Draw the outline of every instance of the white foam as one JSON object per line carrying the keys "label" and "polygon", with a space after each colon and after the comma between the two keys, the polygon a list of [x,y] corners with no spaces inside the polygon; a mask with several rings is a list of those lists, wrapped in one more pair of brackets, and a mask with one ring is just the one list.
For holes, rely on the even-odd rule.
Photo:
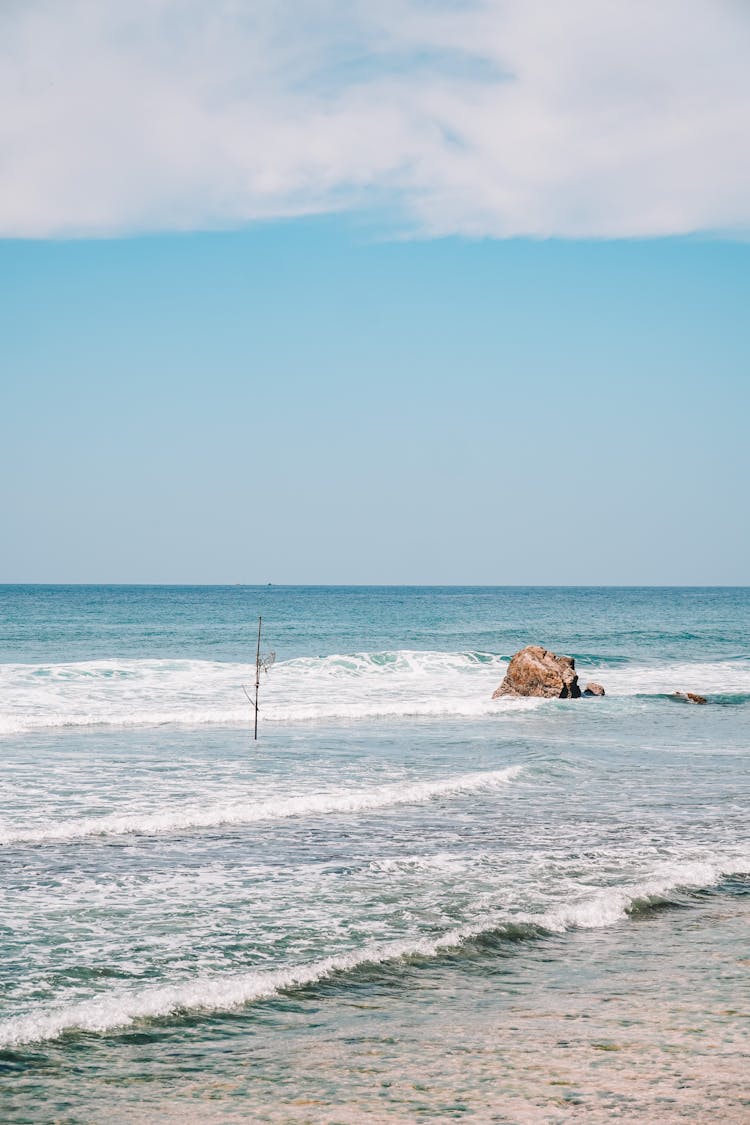
{"label": "white foam", "polygon": [[0,1046],[7,1047],[53,1039],[69,1031],[103,1032],[129,1026],[138,1020],[166,1017],[183,1011],[204,1012],[228,1010],[268,997],[285,990],[310,985],[325,978],[369,964],[379,964],[405,957],[421,956],[430,957],[489,931],[523,923],[560,933],[578,927],[601,928],[622,920],[635,903],[668,895],[678,890],[712,887],[722,876],[748,869],[734,857],[729,860],[666,866],[661,874],[639,883],[596,889],[582,895],[578,902],[562,905],[540,914],[486,915],[472,923],[449,930],[438,937],[414,937],[383,943],[370,943],[358,949],[298,966],[250,972],[232,976],[206,975],[189,981],[131,990],[114,990],[84,1001],[61,1005],[0,1023]]}
{"label": "white foam", "polygon": [[363,812],[401,805],[412,805],[435,799],[496,788],[509,782],[519,775],[523,767],[517,765],[498,770],[474,772],[441,779],[400,783],[367,788],[337,789],[296,796],[275,798],[257,802],[237,802],[178,808],[151,814],[114,814],[58,821],[47,821],[43,825],[0,828],[0,844],[63,842],[94,836],[108,836],[129,834],[150,835],[235,825],[247,825],[263,821]]}
{"label": "white foam", "polygon": [[[3,700],[0,735],[62,727],[182,725],[249,723],[252,712],[242,689],[254,681],[253,665],[199,661],[131,660],[38,665],[0,664],[0,696]],[[478,716],[497,713],[498,704],[491,701],[492,692],[503,677],[505,664],[501,658],[477,653],[403,652],[344,655],[279,661],[262,681],[260,700],[262,721],[278,722],[420,716]],[[539,700],[508,701],[504,707],[535,706]]]}
{"label": "white foam", "polygon": [[577,668],[582,687],[588,679],[601,682],[609,696],[655,695],[671,693],[677,691],[691,691],[707,695],[720,694],[750,693],[750,660],[720,662],[683,662],[652,665],[627,665],[615,667],[598,667]]}
{"label": "white foam", "polygon": [[[1,735],[67,727],[244,724],[251,722],[251,710],[243,691],[255,677],[251,665],[189,660],[132,660],[50,664],[0,664]],[[554,705],[555,700],[491,698],[507,667],[507,659],[490,654],[400,650],[395,652],[303,658],[279,662],[263,680],[260,698],[262,721],[284,723],[385,718],[478,718]],[[668,693],[677,690],[717,693],[750,693],[750,661],[598,667],[579,663],[579,681],[600,680],[610,696]]]}
{"label": "white foam", "polygon": [[725,875],[746,867],[748,857],[739,861],[735,855],[712,862],[672,863],[661,865],[650,878],[629,885],[598,888],[594,893],[583,893],[578,900],[552,908],[539,918],[528,917],[528,921],[538,921],[545,929],[560,933],[573,928],[600,928],[614,924],[622,919],[637,902],[657,901],[680,888],[690,889],[712,887]]}

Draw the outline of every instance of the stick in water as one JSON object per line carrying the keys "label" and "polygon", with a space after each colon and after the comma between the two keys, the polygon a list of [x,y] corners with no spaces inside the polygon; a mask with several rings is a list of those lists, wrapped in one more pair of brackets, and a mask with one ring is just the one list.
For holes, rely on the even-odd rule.
{"label": "stick in water", "polygon": [[261,632],[262,617],[259,615],[258,628],[258,634],[256,656],[255,705],[254,732],[254,740],[258,739],[258,699],[260,676],[261,661],[260,656]]}
{"label": "stick in water", "polygon": [[245,686],[241,684],[243,692],[254,711],[254,738],[257,742],[258,736],[259,694],[259,688],[261,672],[268,672],[275,661],[276,652],[270,652],[261,657],[261,639],[262,617],[258,617],[258,633],[256,655],[255,698],[253,699]]}

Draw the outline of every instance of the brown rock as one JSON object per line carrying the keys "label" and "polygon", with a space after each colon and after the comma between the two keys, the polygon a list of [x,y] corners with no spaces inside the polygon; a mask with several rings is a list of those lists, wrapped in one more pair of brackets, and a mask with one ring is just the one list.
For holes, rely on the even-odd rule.
{"label": "brown rock", "polygon": [[703,696],[695,693],[673,692],[672,698],[684,702],[688,702],[696,704],[707,704],[707,699]]}
{"label": "brown rock", "polygon": [[581,696],[573,658],[566,656],[558,656],[540,646],[527,646],[512,657],[505,678],[493,694],[493,699],[503,696],[534,696],[548,698],[577,698]]}
{"label": "brown rock", "polygon": [[591,682],[585,686],[583,693],[584,696],[605,696],[605,690],[599,683]]}

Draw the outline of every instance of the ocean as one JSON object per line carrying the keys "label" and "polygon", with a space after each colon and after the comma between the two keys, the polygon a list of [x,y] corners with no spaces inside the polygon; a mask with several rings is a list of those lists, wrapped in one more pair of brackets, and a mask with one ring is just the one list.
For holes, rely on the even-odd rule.
{"label": "ocean", "polygon": [[[3,586],[0,595],[0,1120],[10,1123],[251,1122],[387,1122],[750,1121],[750,833],[750,589],[271,587]],[[580,680],[604,684],[605,698],[491,700],[513,652],[532,642],[574,657]],[[253,741],[251,705],[258,615],[263,616],[263,649],[276,654],[260,685],[259,740]],[[674,691],[703,693],[705,707],[674,700]]]}

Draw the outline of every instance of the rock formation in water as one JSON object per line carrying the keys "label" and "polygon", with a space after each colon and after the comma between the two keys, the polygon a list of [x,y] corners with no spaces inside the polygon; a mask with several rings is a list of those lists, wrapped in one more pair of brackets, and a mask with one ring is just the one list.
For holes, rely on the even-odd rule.
{"label": "rock formation in water", "polygon": [[505,696],[533,696],[547,698],[579,698],[581,694],[573,658],[566,656],[559,656],[537,645],[531,645],[521,650],[512,657],[505,678],[493,694],[493,699]]}
{"label": "rock formation in water", "polygon": [[707,704],[707,699],[703,696],[695,693],[687,692],[674,692],[671,697],[682,702],[687,702],[695,704]]}
{"label": "rock formation in water", "polygon": [[605,689],[600,684],[593,682],[589,682],[585,687],[583,691],[583,696],[605,696]]}

